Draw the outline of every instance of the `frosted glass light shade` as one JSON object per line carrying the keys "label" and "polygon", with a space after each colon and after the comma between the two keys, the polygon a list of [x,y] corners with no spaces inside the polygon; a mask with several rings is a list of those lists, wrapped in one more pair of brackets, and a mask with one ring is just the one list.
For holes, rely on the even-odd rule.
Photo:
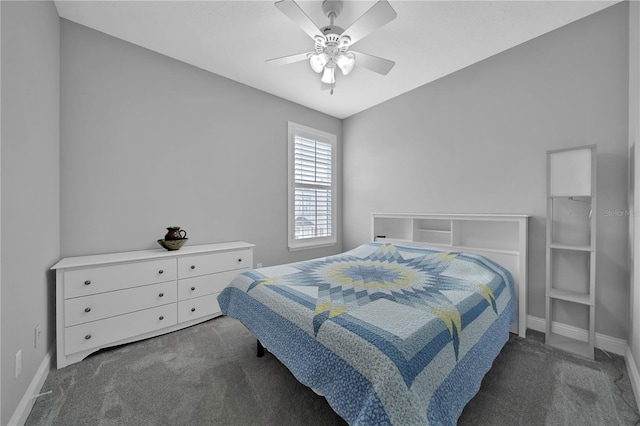
{"label": "frosted glass light shade", "polygon": [[348,75],[353,69],[355,65],[355,58],[352,53],[348,53],[339,56],[336,63],[339,67],[344,75]]}
{"label": "frosted glass light shade", "polygon": [[592,196],[592,148],[585,148],[579,149],[555,152],[549,153],[549,196]]}
{"label": "frosted glass light shade", "polygon": [[324,70],[323,77],[322,75],[321,81],[326,84],[334,84],[335,82],[335,68],[333,67],[325,67]]}
{"label": "frosted glass light shade", "polygon": [[321,73],[323,70],[328,61],[328,56],[324,53],[320,53],[322,54],[312,55],[310,58],[310,65],[314,72],[319,73]]}

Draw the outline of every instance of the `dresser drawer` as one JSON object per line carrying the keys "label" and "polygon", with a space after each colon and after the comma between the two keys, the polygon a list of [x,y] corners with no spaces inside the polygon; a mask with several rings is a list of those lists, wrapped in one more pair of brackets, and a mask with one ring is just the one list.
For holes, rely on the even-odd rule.
{"label": "dresser drawer", "polygon": [[65,312],[65,326],[71,326],[132,312],[176,302],[177,294],[175,281],[149,285],[111,292],[86,296],[65,300],[64,306]]}
{"label": "dresser drawer", "polygon": [[246,250],[238,250],[182,257],[178,259],[178,279],[196,277],[202,275],[214,274],[214,273],[254,267],[253,266],[253,250],[248,249]]}
{"label": "dresser drawer", "polygon": [[178,281],[178,300],[185,300],[209,294],[219,293],[240,273],[244,270],[234,270],[230,271],[196,277],[192,278],[184,279]]}
{"label": "dresser drawer", "polygon": [[221,272],[246,268],[251,268],[253,263],[253,251],[250,249],[244,249],[225,252],[221,252],[182,257],[178,259],[178,278],[181,279]]}
{"label": "dresser drawer", "polygon": [[178,302],[178,322],[184,322],[205,316],[215,314],[222,314],[218,302],[217,297],[219,293],[216,293]]}
{"label": "dresser drawer", "polygon": [[169,304],[136,312],[65,328],[65,354],[71,354],[103,345],[109,344],[135,336],[177,324],[176,304]]}
{"label": "dresser drawer", "polygon": [[65,299],[145,285],[176,280],[177,276],[177,264],[176,259],[157,260],[114,265],[66,271],[64,273],[64,291]]}

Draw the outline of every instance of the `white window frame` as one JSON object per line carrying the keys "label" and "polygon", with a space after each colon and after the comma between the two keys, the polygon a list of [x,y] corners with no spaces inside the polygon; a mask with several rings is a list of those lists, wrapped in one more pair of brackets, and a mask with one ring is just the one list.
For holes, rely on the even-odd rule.
{"label": "white window frame", "polygon": [[[337,182],[338,178],[337,173],[337,139],[336,135],[292,122],[288,122],[288,246],[290,251],[306,249],[334,245],[337,243]],[[319,237],[295,238],[295,191],[296,187],[295,174],[295,140],[297,136],[330,144],[331,148],[331,235],[328,237]]]}

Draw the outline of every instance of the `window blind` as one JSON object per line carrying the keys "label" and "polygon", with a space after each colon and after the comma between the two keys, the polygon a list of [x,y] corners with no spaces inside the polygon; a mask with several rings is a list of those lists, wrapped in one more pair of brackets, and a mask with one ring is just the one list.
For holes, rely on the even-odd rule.
{"label": "window blind", "polygon": [[295,226],[294,239],[300,239],[323,237],[330,237],[332,233],[332,144],[296,135],[294,143],[294,206]]}

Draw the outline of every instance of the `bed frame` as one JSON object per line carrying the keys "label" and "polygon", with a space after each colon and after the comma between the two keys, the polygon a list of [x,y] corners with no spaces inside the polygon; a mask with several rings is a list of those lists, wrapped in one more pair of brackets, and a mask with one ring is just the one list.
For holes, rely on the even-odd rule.
{"label": "bed frame", "polygon": [[440,250],[462,251],[485,256],[509,270],[513,277],[518,301],[518,321],[512,325],[510,332],[517,334],[521,337],[525,337],[527,325],[527,255],[528,215],[510,214],[442,214],[420,213],[372,213],[372,241],[387,241],[393,243],[429,247]]}

